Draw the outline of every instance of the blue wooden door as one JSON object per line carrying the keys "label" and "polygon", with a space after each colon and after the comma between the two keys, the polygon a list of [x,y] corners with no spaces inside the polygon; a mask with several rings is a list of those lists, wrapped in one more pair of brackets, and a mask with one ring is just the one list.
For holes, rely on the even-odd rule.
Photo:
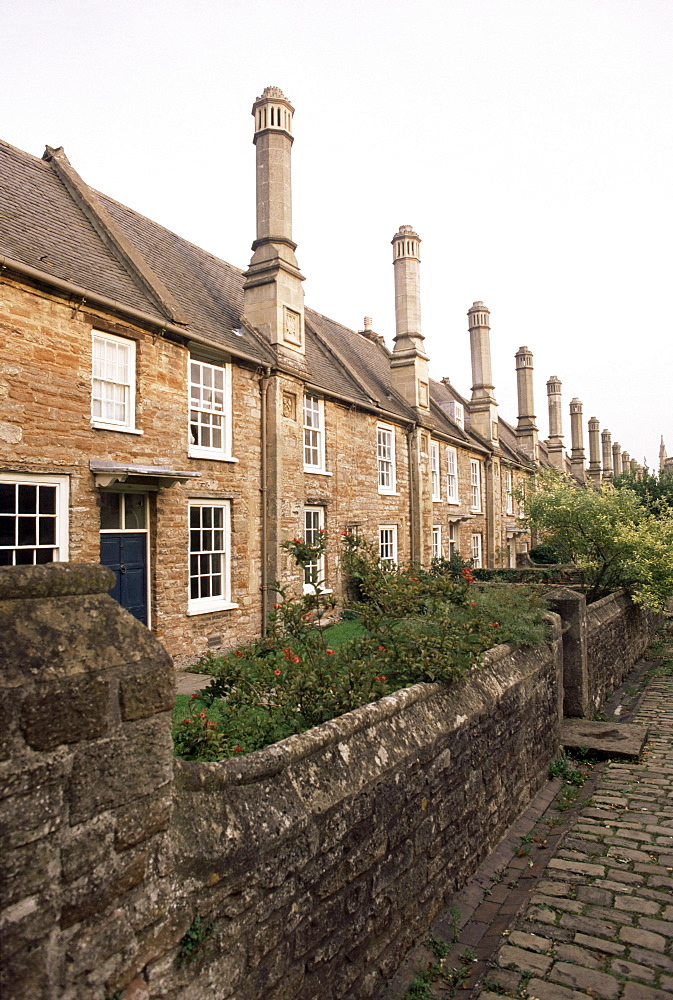
{"label": "blue wooden door", "polygon": [[144,624],[148,624],[147,603],[147,581],[146,534],[129,532],[112,533],[106,532],[101,535],[101,563],[115,572],[116,582],[111,594],[120,604]]}

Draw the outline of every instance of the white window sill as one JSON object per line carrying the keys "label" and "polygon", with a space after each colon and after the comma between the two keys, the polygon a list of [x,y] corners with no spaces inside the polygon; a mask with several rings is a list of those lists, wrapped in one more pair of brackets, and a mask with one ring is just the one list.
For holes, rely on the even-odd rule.
{"label": "white window sill", "polygon": [[440,497],[432,497],[432,502],[435,503],[440,503],[442,502],[442,498]]}
{"label": "white window sill", "polygon": [[192,616],[228,610],[238,609],[240,604],[226,601],[219,601],[215,602],[205,602],[201,605],[195,604],[189,606],[187,610],[187,615]]}
{"label": "white window sill", "polygon": [[448,498],[447,503],[453,506],[460,506],[460,501],[457,499],[449,499]]}
{"label": "white window sill", "polygon": [[384,496],[400,496],[400,493],[398,491],[390,490],[384,490],[379,487],[378,494]]}
{"label": "white window sill", "polygon": [[329,477],[333,476],[333,472],[324,471],[326,470],[310,467],[304,466],[304,472],[308,474],[320,475]]}
{"label": "white window sill", "polygon": [[470,512],[474,515],[482,514],[482,512],[481,508],[477,508],[474,507],[470,508]]}
{"label": "white window sill", "polygon": [[[303,591],[304,595],[315,594],[316,590],[314,589],[313,585],[309,585],[303,584]],[[330,594],[334,591],[330,588],[324,588],[318,587],[317,590],[318,595]]]}
{"label": "white window sill", "polygon": [[136,435],[143,435],[145,431],[114,424],[110,424],[99,421],[91,421],[91,428]]}
{"label": "white window sill", "polygon": [[239,463],[238,459],[234,457],[226,455],[221,452],[205,449],[201,449],[197,447],[190,447],[188,450],[188,457],[201,458],[217,461],[233,463]]}

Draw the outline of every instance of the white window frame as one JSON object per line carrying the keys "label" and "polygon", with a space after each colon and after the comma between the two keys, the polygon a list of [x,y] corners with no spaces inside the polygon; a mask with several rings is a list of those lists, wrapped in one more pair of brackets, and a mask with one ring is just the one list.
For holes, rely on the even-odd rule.
{"label": "white window frame", "polygon": [[473,568],[482,568],[482,535],[479,533],[473,533],[471,536],[471,556]]}
{"label": "white window frame", "polygon": [[454,554],[459,552],[459,525],[455,522],[449,522],[448,558],[451,559]]}
{"label": "white window frame", "polygon": [[430,442],[431,488],[432,498],[433,502],[441,501],[440,458],[438,442]]}
{"label": "white window frame", "polygon": [[451,446],[446,446],[446,456],[447,472],[446,476],[447,492],[447,501],[451,504],[459,504],[458,456],[457,449]]}
{"label": "white window frame", "polygon": [[398,547],[397,534],[397,525],[385,524],[379,524],[379,560],[382,565],[396,566],[397,562]]}
{"label": "white window frame", "polygon": [[[143,434],[135,425],[136,391],[136,341],[130,338],[124,338],[93,329],[91,336],[92,354],[91,377],[91,425],[95,428],[135,434]],[[97,348],[100,344],[128,350],[126,363],[127,379],[123,381],[117,381],[113,378],[102,378],[109,373],[98,369]],[[125,413],[124,418],[119,420],[107,418],[102,413],[95,413],[98,403],[102,410],[105,402],[103,386],[112,386],[123,399],[117,400],[124,407]]]}
{"label": "white window frame", "polygon": [[464,408],[462,404],[456,401],[454,405],[454,420],[457,425],[462,429],[464,429]]}
{"label": "white window frame", "polygon": [[481,501],[482,497],[481,488],[481,461],[474,459],[470,459],[470,510],[481,512]]}
{"label": "white window frame", "polygon": [[[187,615],[196,615],[238,608],[239,604],[231,602],[230,539],[231,506],[230,501],[210,499],[193,499],[188,501],[187,527],[189,544],[188,579],[188,600]],[[221,555],[221,570],[219,575],[221,582],[221,593],[215,596],[191,597],[192,571],[192,557]],[[193,528],[191,522],[192,511],[197,508],[202,509],[223,510],[222,528],[198,526]],[[192,533],[195,529],[201,532],[221,530],[223,535],[222,546],[213,545],[208,549],[192,550]],[[216,574],[198,573],[198,579],[208,576],[212,578]]]}
{"label": "white window frame", "polygon": [[395,495],[396,491],[395,437],[395,429],[392,425],[377,424],[377,460],[378,490],[379,494]]}
{"label": "white window frame", "polygon": [[513,515],[514,511],[513,502],[513,477],[512,470],[506,468],[505,473],[505,487],[506,509],[506,514]]}
{"label": "white window frame", "polygon": [[[225,361],[208,361],[196,355],[190,355],[188,359],[188,453],[190,457],[201,457],[215,460],[237,462],[232,456],[232,368],[230,363]],[[220,447],[207,446],[192,441],[192,426],[195,422],[201,428],[200,414],[221,420],[220,426],[222,442]],[[222,389],[211,386],[204,386],[203,376],[204,372],[211,372],[213,384],[217,373],[222,372]],[[201,377],[199,381],[194,381],[192,365],[196,366]],[[221,402],[217,401],[215,393],[221,393]],[[212,393],[211,400],[205,399],[210,389]],[[198,399],[192,394],[196,388],[198,395]],[[192,419],[193,412],[197,415],[197,420]],[[210,429],[217,426],[213,424]],[[207,419],[204,426],[208,425]]]}
{"label": "white window frame", "polygon": [[[56,551],[57,558],[49,561],[60,562],[68,561],[69,555],[69,476],[56,476],[26,473],[16,473],[0,472],[0,482],[5,484],[56,487],[55,502],[55,543],[43,546]],[[38,563],[16,563],[16,553],[22,550],[37,550],[41,547],[37,541],[35,545],[11,545],[3,546],[3,551],[9,551],[13,553],[13,561],[2,565],[34,565]],[[16,518],[22,515],[17,511]]]}
{"label": "white window frame", "polygon": [[432,530],[432,558],[437,559],[442,559],[442,530],[441,525],[433,525]]}
{"label": "white window frame", "polygon": [[[325,473],[326,468],[325,453],[325,432],[324,399],[309,393],[305,393],[303,401],[303,438],[304,460],[304,471],[310,473]],[[317,460],[313,462],[307,461],[307,449],[317,454]],[[308,438],[313,438],[310,444]]]}
{"label": "white window frame", "polygon": [[[317,561],[306,565],[304,572],[303,590],[304,594],[313,594],[317,592],[322,593],[332,593],[325,585],[326,566],[325,555],[324,552]],[[325,531],[325,508],[321,506],[305,506],[303,517],[304,522],[302,536],[305,543],[314,541],[314,535]],[[315,575],[313,580],[310,579],[310,574],[314,571]],[[312,522],[309,526],[309,518]]]}

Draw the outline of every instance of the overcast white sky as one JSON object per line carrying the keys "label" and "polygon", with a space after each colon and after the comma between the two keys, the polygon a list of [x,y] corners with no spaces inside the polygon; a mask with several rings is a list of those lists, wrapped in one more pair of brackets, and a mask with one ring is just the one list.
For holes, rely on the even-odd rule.
{"label": "overcast white sky", "polygon": [[568,404],[574,395],[583,400],[585,419],[595,415],[631,455],[656,467],[661,433],[673,454],[673,325],[671,321],[673,129],[673,0],[340,0],[286,0],[1,0],[0,135],[39,157],[46,145],[61,145],[84,180],[236,266],[247,267],[254,233],[254,161],[252,103],[266,85],[280,86],[296,108],[293,155],[294,232],[308,305],[358,330],[366,313],[392,347],[394,312],[391,238],[401,224],[412,224],[421,236],[423,329],[433,377],[447,376],[468,396],[471,383],[466,311],[479,298],[490,307],[494,378],[501,414],[516,422],[515,352],[524,343],[534,352],[536,408],[541,437],[548,436],[546,381],[552,373],[563,381],[565,444],[570,447]]}

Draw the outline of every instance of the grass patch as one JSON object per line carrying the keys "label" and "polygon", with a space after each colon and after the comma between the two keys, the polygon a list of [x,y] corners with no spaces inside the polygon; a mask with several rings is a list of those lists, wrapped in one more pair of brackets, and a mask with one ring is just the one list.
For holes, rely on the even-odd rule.
{"label": "grass patch", "polygon": [[354,638],[364,636],[366,631],[361,623],[357,618],[344,620],[336,624],[326,627],[323,633],[326,644],[333,649],[338,648],[346,642]]}

